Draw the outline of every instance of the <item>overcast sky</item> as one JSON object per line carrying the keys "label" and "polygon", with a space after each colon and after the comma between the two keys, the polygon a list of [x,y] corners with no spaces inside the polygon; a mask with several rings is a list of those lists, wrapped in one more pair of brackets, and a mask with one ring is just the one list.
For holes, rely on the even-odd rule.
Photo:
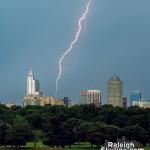
{"label": "overcast sky", "polygon": [[[79,98],[79,92],[89,89],[98,89],[102,91],[104,103],[106,101],[107,89],[106,91],[107,82],[113,74],[118,74],[124,83],[124,95],[129,97],[129,92],[133,90],[141,90],[142,94],[145,99],[150,99],[150,14],[150,0],[92,0],[89,13],[81,34],[80,39],[72,52],[66,58],[63,64],[63,74],[59,85],[60,85],[58,97],[68,96],[73,99],[73,103],[78,102]],[[11,101],[22,105],[22,99],[26,92],[26,76],[30,68],[31,67],[36,78],[40,80],[41,86],[41,90],[46,94],[54,95],[55,91],[55,80],[58,73],[58,60],[73,38],[76,30],[77,30],[77,20],[85,8],[87,1],[85,0],[0,0],[0,101],[5,103]]]}

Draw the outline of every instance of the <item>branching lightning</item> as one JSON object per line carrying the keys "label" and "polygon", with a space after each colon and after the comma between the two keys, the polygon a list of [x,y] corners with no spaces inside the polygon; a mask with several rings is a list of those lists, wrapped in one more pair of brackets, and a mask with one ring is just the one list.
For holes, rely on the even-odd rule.
{"label": "branching lightning", "polygon": [[78,42],[79,37],[82,30],[82,24],[83,22],[86,18],[89,11],[90,3],[91,5],[91,0],[88,0],[88,2],[86,8],[86,9],[79,19],[78,22],[78,29],[75,35],[75,38],[74,39],[70,44],[69,48],[65,50],[64,54],[63,54],[59,60],[59,70],[58,77],[56,79],[56,95],[57,97],[58,87],[58,83],[61,78],[62,72],[62,65],[63,61],[68,54],[70,51],[71,53],[71,51],[76,43]]}

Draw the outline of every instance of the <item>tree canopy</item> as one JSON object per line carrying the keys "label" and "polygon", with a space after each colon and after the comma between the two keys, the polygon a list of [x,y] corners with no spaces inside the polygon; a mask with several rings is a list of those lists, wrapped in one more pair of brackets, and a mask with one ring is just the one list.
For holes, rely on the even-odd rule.
{"label": "tree canopy", "polygon": [[28,106],[23,108],[18,106],[15,106],[11,108],[8,108],[3,105],[0,105],[0,145],[9,145],[18,147],[25,144],[29,141],[34,141],[35,143],[39,140],[45,144],[52,147],[64,147],[67,145],[71,146],[75,142],[90,142],[92,147],[93,143],[99,147],[107,140],[114,142],[119,138],[125,136],[127,140],[134,140],[139,142],[144,145],[150,142],[150,109],[146,109],[137,107],[122,108],[118,107],[113,107],[110,105],[103,105],[102,107],[98,108],[93,105],[76,105],[69,108],[62,106],[50,106],[50,105],[42,107],[40,106]]}

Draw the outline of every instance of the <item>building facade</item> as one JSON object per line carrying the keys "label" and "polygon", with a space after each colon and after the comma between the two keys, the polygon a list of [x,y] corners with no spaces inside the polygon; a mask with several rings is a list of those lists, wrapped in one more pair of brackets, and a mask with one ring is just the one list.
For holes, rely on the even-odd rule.
{"label": "building facade", "polygon": [[71,99],[70,101],[69,97],[64,97],[63,100],[65,106],[67,107],[71,107]]}
{"label": "building facade", "polygon": [[127,108],[127,97],[123,97],[123,108]]}
{"label": "building facade", "polygon": [[98,90],[88,90],[87,93],[87,103],[89,104],[101,102],[101,92]]}
{"label": "building facade", "polygon": [[143,108],[150,108],[150,101],[133,101],[133,106],[137,106]]}
{"label": "building facade", "polygon": [[34,76],[31,69],[30,68],[29,74],[27,76],[27,95],[39,95],[40,93],[40,84],[38,80],[33,78],[35,77]]}
{"label": "building facade", "polygon": [[85,92],[80,92],[80,104],[95,104],[95,106],[100,107],[101,105],[101,100],[102,102],[101,98],[101,94],[100,90],[89,90]]}
{"label": "building facade", "polygon": [[36,105],[39,106],[54,105],[62,105],[67,106],[63,103],[65,102],[61,99],[59,100],[52,98],[54,97],[48,96],[44,96],[30,95],[31,96],[26,96],[24,97],[24,101],[23,105],[24,107],[28,106],[32,106]]}
{"label": "building facade", "polygon": [[87,91],[82,91],[84,92],[80,92],[80,104],[87,104],[88,103],[87,100]]}
{"label": "building facade", "polygon": [[123,83],[120,78],[116,75],[111,76],[113,77],[108,81],[107,88],[108,105],[109,104],[110,104],[114,106],[114,107],[119,106],[119,107],[123,107]]}
{"label": "building facade", "polygon": [[141,92],[137,90],[138,91],[131,91],[130,94],[130,105],[133,106],[134,101],[141,101],[142,97],[142,96]]}

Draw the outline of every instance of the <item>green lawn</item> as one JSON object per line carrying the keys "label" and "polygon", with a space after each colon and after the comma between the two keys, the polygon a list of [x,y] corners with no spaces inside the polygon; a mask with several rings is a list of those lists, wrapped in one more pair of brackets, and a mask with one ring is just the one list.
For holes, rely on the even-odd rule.
{"label": "green lawn", "polygon": [[[36,147],[40,147],[38,148],[43,147],[41,148],[45,147],[44,148],[47,147],[47,146],[42,143],[44,142],[37,142],[36,145]],[[32,142],[27,142],[26,146],[24,147],[34,147],[34,143]]]}
{"label": "green lawn", "polygon": [[150,150],[150,147],[145,147],[147,148],[143,148],[146,150]]}
{"label": "green lawn", "polygon": [[[90,144],[89,143],[81,142],[82,143],[77,143],[71,146],[71,147],[70,149],[67,145],[66,147],[62,149],[62,148],[56,150],[96,150],[96,146],[95,148],[90,148]],[[38,148],[41,148],[39,147],[44,148],[41,150],[48,150],[50,149],[41,142],[38,142],[37,145]],[[26,147],[30,147],[33,148],[34,147],[34,143],[32,142],[28,142],[30,143],[27,143]],[[150,147],[145,147],[147,148],[143,148],[146,150],[150,150]]]}
{"label": "green lawn", "polygon": [[[82,143],[77,143],[71,146],[71,148],[68,147],[70,146],[66,146],[66,147],[62,149],[61,147],[60,150],[71,150],[69,149],[74,150],[80,150],[78,149],[83,150],[93,150],[90,148],[90,144],[89,143],[81,142]],[[49,148],[42,143],[42,142],[37,142],[36,146],[39,148]],[[32,148],[34,147],[34,143],[32,142],[28,142],[25,147]]]}
{"label": "green lawn", "polygon": [[[22,150],[94,150],[98,149],[96,147],[92,149],[91,147],[90,149],[90,144],[88,143],[82,143],[84,142],[74,144],[74,146],[73,144],[71,148],[70,148],[66,146],[65,148],[58,148],[60,149],[55,148],[53,149],[49,148],[46,146],[41,142],[37,142],[37,148],[34,148],[34,143],[32,142],[28,142],[25,147],[22,148]],[[9,148],[0,147],[0,150],[16,150],[16,148],[11,149]],[[143,148],[146,150],[150,150],[150,147],[145,147],[147,148]]]}

